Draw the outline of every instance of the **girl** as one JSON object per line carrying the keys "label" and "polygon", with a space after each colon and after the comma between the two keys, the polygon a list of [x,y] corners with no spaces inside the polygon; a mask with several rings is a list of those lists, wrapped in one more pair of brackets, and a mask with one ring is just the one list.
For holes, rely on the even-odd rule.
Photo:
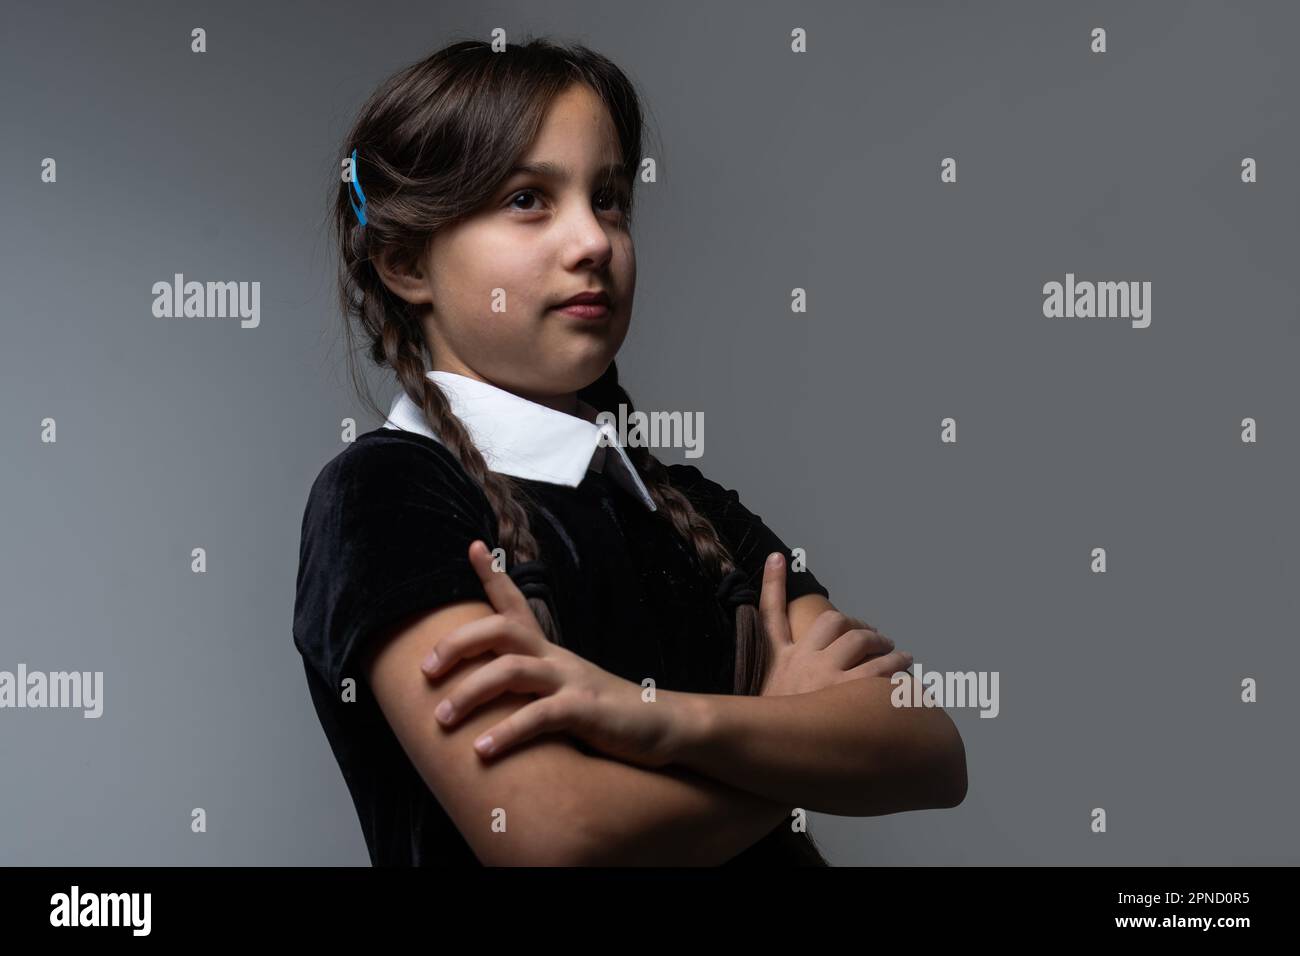
{"label": "girl", "polygon": [[333,216],[341,248],[340,291],[345,315],[358,323],[372,360],[393,370],[402,388],[383,427],[364,433],[320,470],[304,512],[293,631],[316,710],[346,780],[375,865],[825,863],[802,824],[805,810],[864,815],[957,804],[965,791],[965,751],[943,710],[890,708],[891,676],[911,662],[887,637],[835,610],[812,571],[788,568],[789,549],[737,496],[690,465],[662,465],[645,447],[623,447],[597,413],[633,409],[613,362],[630,323],[635,282],[631,192],[641,158],[641,110],[632,84],[615,65],[587,48],[538,40],[497,53],[481,42],[459,41],[394,75],[369,99],[348,136]]}

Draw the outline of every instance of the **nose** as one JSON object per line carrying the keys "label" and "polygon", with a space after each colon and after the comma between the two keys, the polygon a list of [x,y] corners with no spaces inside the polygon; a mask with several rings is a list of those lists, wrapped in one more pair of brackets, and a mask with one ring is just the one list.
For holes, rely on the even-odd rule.
{"label": "nose", "polygon": [[585,266],[601,268],[607,264],[612,256],[613,246],[605,226],[591,209],[587,208],[574,214],[565,233],[566,253],[567,264],[571,267]]}

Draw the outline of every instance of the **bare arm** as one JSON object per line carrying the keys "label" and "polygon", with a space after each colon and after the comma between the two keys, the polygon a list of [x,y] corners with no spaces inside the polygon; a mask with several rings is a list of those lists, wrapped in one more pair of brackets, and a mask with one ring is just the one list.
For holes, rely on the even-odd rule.
{"label": "bare arm", "polygon": [[[907,674],[907,688],[898,688],[886,677],[869,677],[837,684],[809,693],[770,697],[756,697],[660,692],[682,717],[682,730],[673,752],[674,763],[720,781],[781,803],[836,815],[867,816],[908,810],[957,806],[965,797],[967,780],[964,744],[950,717],[939,707],[893,707],[890,695],[905,690],[911,700],[913,678]],[[820,614],[836,608],[823,596],[809,593],[789,602],[787,607],[793,640],[799,640]],[[782,572],[768,572],[771,579],[780,582]]]}
{"label": "bare arm", "polygon": [[811,693],[761,698],[725,695],[660,693],[687,714],[686,729],[673,752],[674,763],[762,796],[815,811],[848,816],[876,815],[916,809],[952,807],[964,800],[967,785],[964,746],[950,718],[941,709],[925,707],[895,708],[889,700],[895,689],[888,678],[869,677],[834,685]]}
{"label": "bare arm", "polygon": [[[384,638],[375,640],[365,668],[375,697],[411,761],[481,861],[489,865],[709,865],[725,862],[789,819],[793,807],[748,793],[681,767],[650,770],[579,751],[564,735],[546,734],[486,763],[471,746],[478,736],[532,699],[524,694],[502,694],[448,730],[439,726],[432,715],[439,701],[490,657],[462,661],[434,686],[425,679],[419,663],[441,637],[463,623],[493,613],[487,602],[460,602],[403,623]],[[493,812],[505,811],[506,832],[493,830]]]}

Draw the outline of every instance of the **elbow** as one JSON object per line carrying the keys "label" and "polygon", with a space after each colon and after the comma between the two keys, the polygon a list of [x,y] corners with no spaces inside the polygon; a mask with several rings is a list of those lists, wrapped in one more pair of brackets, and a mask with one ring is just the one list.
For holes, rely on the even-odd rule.
{"label": "elbow", "polygon": [[968,786],[965,758],[963,749],[958,759],[950,765],[945,767],[943,771],[941,791],[945,796],[937,808],[942,809],[955,808],[963,802],[967,794]]}
{"label": "elbow", "polygon": [[585,828],[576,824],[573,814],[539,812],[523,818],[518,814],[510,818],[508,831],[488,833],[472,847],[482,865],[489,867],[571,867],[592,865],[594,858]]}
{"label": "elbow", "polygon": [[945,725],[944,742],[938,749],[938,754],[931,774],[937,800],[934,809],[954,808],[964,802],[968,789],[967,763],[964,743],[955,725],[947,714],[943,714]]}
{"label": "elbow", "polygon": [[591,860],[585,843],[566,834],[552,833],[538,840],[504,842],[490,841],[488,846],[481,849],[475,848],[475,854],[485,867],[570,867],[591,865]]}
{"label": "elbow", "polygon": [[949,809],[960,805],[965,799],[968,787],[965,747],[957,728],[948,715],[941,710],[924,712],[924,719],[928,722],[924,731],[896,750],[888,760],[886,765],[893,767],[897,785],[888,812],[903,810]]}
{"label": "elbow", "polygon": [[554,840],[548,849],[546,861],[536,865],[567,867],[587,867],[608,865],[608,861],[598,852],[584,829],[567,831]]}
{"label": "elbow", "polygon": [[584,841],[573,839],[557,839],[551,841],[534,854],[532,861],[526,865],[541,867],[590,867],[594,862]]}
{"label": "elbow", "polygon": [[609,812],[605,812],[600,802],[592,799],[589,782],[579,778],[568,785],[562,784],[552,789],[544,806],[530,798],[508,799],[511,803],[524,805],[515,810],[508,820],[508,831],[484,833],[472,848],[483,866],[534,867],[594,867],[619,865],[628,839]]}

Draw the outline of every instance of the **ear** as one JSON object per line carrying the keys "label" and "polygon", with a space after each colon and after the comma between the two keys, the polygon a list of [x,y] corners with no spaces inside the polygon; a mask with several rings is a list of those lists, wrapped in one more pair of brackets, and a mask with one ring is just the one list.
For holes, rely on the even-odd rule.
{"label": "ear", "polygon": [[[374,265],[381,280],[392,293],[407,302],[414,304],[426,304],[432,302],[432,295],[428,285],[425,268],[425,262],[423,258],[405,262],[399,261],[392,247],[382,249],[375,259]],[[427,255],[427,248],[420,256]]]}

